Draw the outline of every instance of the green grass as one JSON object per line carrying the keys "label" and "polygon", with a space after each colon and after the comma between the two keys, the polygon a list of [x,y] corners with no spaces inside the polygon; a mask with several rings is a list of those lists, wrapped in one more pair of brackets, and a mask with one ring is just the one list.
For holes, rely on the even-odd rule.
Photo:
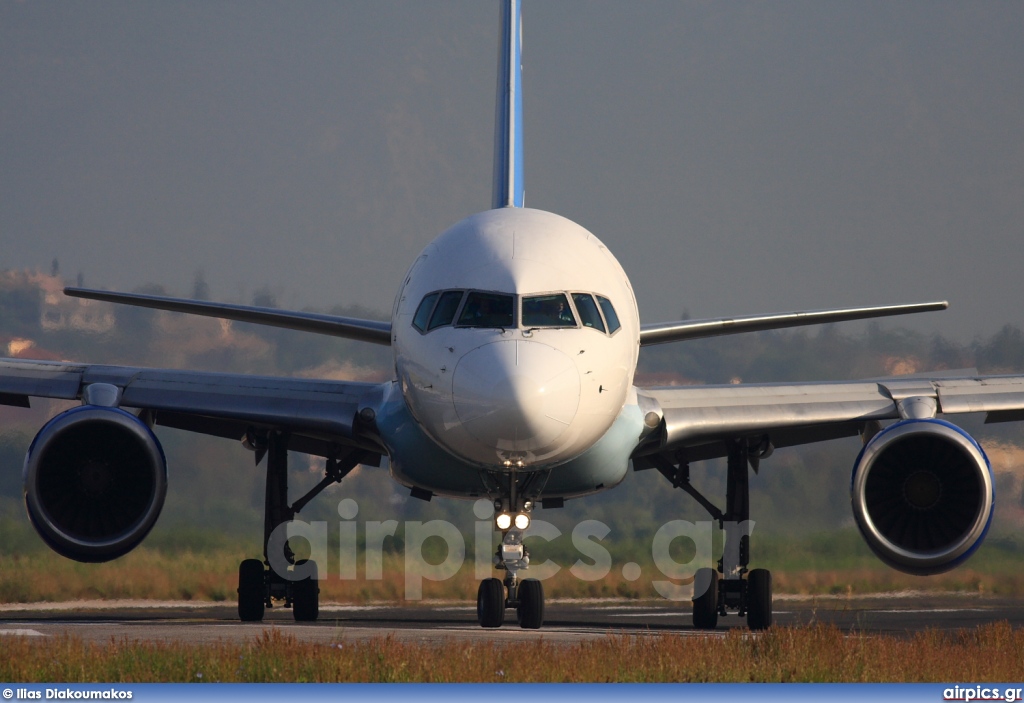
{"label": "green grass", "polygon": [[9,681],[142,682],[739,682],[877,682],[1014,681],[1024,669],[1024,631],[1001,623],[953,633],[926,631],[911,638],[848,636],[835,627],[777,628],[755,637],[740,629],[721,636],[696,637],[662,636],[612,637],[570,644],[554,644],[539,640],[510,644],[451,641],[438,644],[405,643],[386,637],[365,642],[305,643],[270,629],[249,643],[201,645],[116,641],[93,645],[69,636],[43,642],[36,638],[7,637],[0,641],[0,679]]}
{"label": "green grass", "polygon": [[[239,561],[256,554],[240,542],[185,532],[175,536],[163,535],[121,558],[105,564],[82,564],[60,557],[39,544],[0,550],[0,602],[66,601],[80,599],[137,599],[234,601]],[[992,537],[964,567],[933,577],[909,576],[886,567],[870,553],[856,532],[849,531],[795,538],[765,536],[756,545],[754,566],[772,568],[775,592],[814,595],[909,590],[953,591],[1008,596],[1024,595],[1024,547],[1016,536]],[[536,565],[551,557],[563,568],[544,584],[548,598],[658,598],[651,581],[663,578],[640,543],[615,546],[611,569],[604,577],[588,582],[573,576],[568,569],[580,555],[546,555],[538,548],[533,556]],[[381,580],[366,580],[361,559],[358,580],[340,580],[335,562],[323,570],[322,599],[326,602],[400,601],[405,595],[405,562],[401,553],[384,553]],[[444,582],[423,581],[423,597],[472,601],[478,588],[471,561],[467,561],[457,575]],[[630,582],[622,576],[622,565],[633,560],[642,568],[642,578]],[[24,539],[0,526],[1,544],[18,544]]]}

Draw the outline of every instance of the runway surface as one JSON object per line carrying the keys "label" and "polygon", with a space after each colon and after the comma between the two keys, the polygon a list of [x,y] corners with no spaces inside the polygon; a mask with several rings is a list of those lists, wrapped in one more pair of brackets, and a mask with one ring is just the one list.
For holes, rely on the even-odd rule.
{"label": "runway surface", "polygon": [[[514,611],[507,611],[504,627],[487,631],[476,624],[475,602],[427,602],[415,604],[335,605],[323,603],[317,623],[295,623],[289,609],[273,608],[262,623],[239,623],[234,603],[88,601],[58,604],[0,604],[0,636],[56,637],[66,634],[93,642],[120,640],[205,643],[250,641],[273,629],[303,641],[327,643],[364,640],[388,636],[412,642],[441,642],[453,639],[486,642],[545,641],[571,643],[613,634],[646,636],[669,633],[685,636],[707,635],[692,629],[690,604],[665,601],[587,600],[548,602],[542,630],[522,630],[516,623]],[[1005,620],[1015,627],[1024,627],[1024,601],[971,595],[943,595],[916,593],[900,593],[869,596],[801,598],[776,596],[774,607],[777,626],[827,622],[856,635],[885,633],[905,636],[929,628],[956,629]],[[745,620],[733,614],[719,618],[718,635],[732,628],[745,628]]]}

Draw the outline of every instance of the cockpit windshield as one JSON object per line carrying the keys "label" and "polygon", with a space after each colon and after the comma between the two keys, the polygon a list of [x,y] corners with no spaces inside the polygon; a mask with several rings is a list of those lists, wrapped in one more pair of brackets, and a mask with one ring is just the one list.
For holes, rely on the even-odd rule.
{"label": "cockpit windshield", "polygon": [[612,334],[618,330],[621,326],[617,315],[611,301],[607,298],[601,296],[597,296],[598,301],[602,311],[608,324],[609,333]]}
{"label": "cockpit windshield", "polygon": [[458,327],[508,329],[517,327],[517,310],[520,306],[518,326],[526,330],[545,328],[589,328],[603,334],[614,334],[621,326],[611,301],[603,296],[585,292],[557,292],[519,297],[515,295],[482,291],[444,290],[429,293],[422,299],[413,316],[412,326],[424,334],[441,327],[454,325]]}
{"label": "cockpit windshield", "polygon": [[413,319],[413,326],[422,332],[426,332],[426,326],[439,294],[438,291],[425,296],[418,307]]}
{"label": "cockpit windshield", "polygon": [[565,294],[561,293],[524,297],[522,304],[522,323],[525,328],[544,327],[576,327],[576,321]]}
{"label": "cockpit windshield", "polygon": [[583,326],[593,328],[601,332],[605,332],[605,327],[602,321],[600,312],[591,295],[586,293],[572,293],[573,301],[580,316]]}
{"label": "cockpit windshield", "polygon": [[514,319],[514,296],[481,292],[470,292],[457,322],[457,326],[464,327],[509,328],[515,326]]}
{"label": "cockpit windshield", "polygon": [[435,328],[452,324],[460,302],[463,296],[463,291],[447,291],[442,294],[432,315],[427,329],[431,330]]}

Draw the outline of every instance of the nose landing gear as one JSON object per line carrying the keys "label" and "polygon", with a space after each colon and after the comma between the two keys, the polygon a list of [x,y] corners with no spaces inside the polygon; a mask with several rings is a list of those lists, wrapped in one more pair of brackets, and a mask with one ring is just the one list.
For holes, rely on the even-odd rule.
{"label": "nose landing gear", "polygon": [[[544,596],[542,583],[536,579],[519,579],[519,572],[529,567],[529,556],[522,539],[529,524],[529,513],[532,508],[531,501],[525,501],[513,519],[508,512],[503,512],[496,521],[502,533],[502,540],[494,558],[495,569],[506,571],[503,579],[489,578],[482,581],[478,590],[477,611],[479,624],[487,629],[499,627],[504,623],[505,609],[515,609],[520,627],[527,629],[537,629],[542,626],[544,617]],[[507,524],[502,521],[502,517],[509,518]]]}

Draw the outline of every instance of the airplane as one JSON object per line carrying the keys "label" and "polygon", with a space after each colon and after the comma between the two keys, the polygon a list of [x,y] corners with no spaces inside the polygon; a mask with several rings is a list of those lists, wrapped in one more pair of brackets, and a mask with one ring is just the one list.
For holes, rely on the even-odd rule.
{"label": "airplane", "polygon": [[[693,625],[713,630],[720,616],[736,610],[754,631],[773,625],[771,572],[751,566],[749,475],[778,448],[858,435],[864,442],[851,476],[851,505],[856,522],[870,549],[889,566],[913,574],[937,574],[962,564],[980,545],[992,520],[995,487],[989,460],[974,438],[941,416],[984,411],[988,422],[1024,420],[1024,376],[915,377],[836,382],[637,387],[634,379],[640,347],[724,335],[945,309],[945,301],[642,324],[629,277],[607,247],[584,227],[556,214],[525,207],[520,0],[502,0],[492,208],[460,220],[426,246],[403,278],[388,322],[258,307],[68,287],[70,296],[332,335],[392,347],[395,377],[383,384],[11,359],[0,360],[0,404],[29,408],[31,397],[81,401],[44,424],[26,453],[23,492],[28,516],[43,540],[60,555],[83,562],[104,562],[124,555],[141,543],[161,513],[167,488],[167,463],[153,428],[159,426],[241,441],[266,468],[264,559],[247,559],[239,565],[238,614],[242,621],[260,621],[273,600],[284,600],[297,621],[315,621],[320,613],[317,564],[306,562],[298,580],[269,567],[270,536],[328,486],[341,482],[357,465],[379,465],[386,456],[392,477],[416,496],[491,500],[501,540],[493,563],[500,576],[480,581],[476,613],[481,627],[500,627],[511,609],[522,628],[540,628],[545,617],[543,585],[528,577],[528,553],[523,544],[533,510],[611,489],[633,470],[654,469],[700,504],[726,534],[721,561],[698,568],[693,580]],[[288,451],[326,458],[325,479],[305,495],[289,502]],[[727,490],[722,508],[689,481],[690,463],[725,457]]]}

